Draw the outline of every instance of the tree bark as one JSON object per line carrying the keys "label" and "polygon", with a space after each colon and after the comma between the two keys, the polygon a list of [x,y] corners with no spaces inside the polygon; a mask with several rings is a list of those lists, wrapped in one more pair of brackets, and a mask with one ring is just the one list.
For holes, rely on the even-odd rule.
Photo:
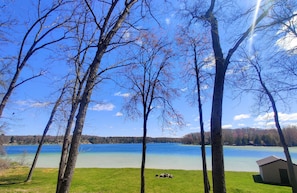
{"label": "tree bark", "polygon": [[222,133],[222,113],[223,97],[225,76],[230,60],[234,53],[240,45],[248,36],[253,29],[268,13],[270,7],[261,14],[257,19],[254,24],[247,29],[240,38],[230,50],[225,59],[222,52],[218,26],[218,22],[213,12],[215,5],[216,0],[211,0],[211,4],[204,17],[210,24],[211,26],[212,47],[214,52],[215,60],[215,64],[216,68],[215,77],[213,92],[212,104],[211,119],[211,134],[212,156],[212,167],[213,189],[213,193],[225,193],[226,191],[225,181],[224,166],[223,144]]}
{"label": "tree bark", "polygon": [[201,94],[200,81],[199,76],[200,78],[200,71],[198,65],[197,57],[196,46],[194,46],[194,63],[195,67],[196,83],[197,87],[198,103],[198,107],[200,124],[201,134],[200,132],[201,138],[201,147],[202,157],[203,173],[204,187],[204,191],[205,193],[209,193],[210,189],[210,185],[208,177],[207,168],[206,156],[205,143],[204,125],[203,120],[203,114],[201,98]]}
{"label": "tree bark", "polygon": [[[81,78],[82,68],[85,61],[89,46],[86,47],[88,48],[83,48],[84,44],[83,45],[86,34],[87,18],[85,14],[82,21],[78,20],[77,23],[82,22],[83,24],[82,30],[81,31],[78,24],[77,27],[76,34],[78,41],[78,46],[76,52],[77,52],[76,56],[73,60],[74,65],[75,63],[76,68],[75,73],[76,75],[72,91],[71,106],[71,108],[63,140],[63,143],[61,155],[59,166],[58,179],[57,183],[56,192],[59,190],[63,179],[69,152],[69,145],[70,147],[71,138],[70,134],[75,117],[75,114],[78,108],[79,102],[81,95],[84,83],[86,82],[86,78],[88,77],[89,71],[85,72]],[[92,36],[93,38],[95,33],[93,33]],[[83,53],[81,57],[81,55],[82,51]]]}
{"label": "tree bark", "polygon": [[213,193],[226,193],[225,183],[224,162],[223,148],[222,131],[222,114],[223,96],[225,75],[227,67],[225,64],[225,60],[221,49],[217,19],[215,17],[212,12],[214,7],[215,0],[212,0],[211,5],[205,16],[209,21],[211,25],[211,29],[212,45],[215,57],[216,68],[214,85],[212,102],[211,121],[211,135],[212,167],[213,189]]}
{"label": "tree bark", "polygon": [[53,121],[54,117],[59,105],[61,104],[62,99],[65,92],[66,87],[65,85],[59,97],[55,103],[54,107],[53,108],[49,119],[45,128],[41,139],[38,146],[33,162],[26,180],[24,181],[26,182],[30,181],[32,177],[37,161],[43,144],[44,142],[45,137]]}
{"label": "tree bark", "polygon": [[217,61],[216,67],[216,71],[212,102],[211,121],[211,137],[212,153],[212,157],[213,191],[216,193],[226,193],[225,185],[224,162],[223,148],[222,129],[222,116],[223,94],[224,86],[225,72],[224,67],[222,62]]}
{"label": "tree bark", "polygon": [[[57,192],[62,193],[67,193],[69,190],[74,171],[78,153],[79,146],[85,119],[88,107],[95,84],[96,84],[97,74],[102,58],[110,42],[123,23],[131,8],[138,0],[132,0],[125,3],[123,10],[114,23],[112,28],[104,36],[104,31],[108,30],[106,25],[109,19],[111,19],[109,14],[105,19],[104,25],[100,32],[102,32],[98,42],[97,49],[95,56],[92,63],[89,68],[89,73],[85,87],[81,98],[78,112],[70,148],[66,167],[63,179],[61,181],[61,185],[57,191]],[[110,14],[114,11],[115,6],[118,1],[114,1],[110,8],[109,13]]]}
{"label": "tree bark", "polygon": [[280,125],[279,120],[278,113],[275,101],[271,93],[266,86],[262,78],[260,70],[254,65],[255,68],[257,72],[259,79],[261,85],[269,99],[271,103],[274,114],[275,125],[277,129],[280,139],[282,145],[284,150],[284,153],[286,157],[287,161],[287,165],[289,173],[290,182],[292,187],[292,193],[297,193],[297,181],[293,163],[291,157],[288,146],[286,142],[285,138]]}
{"label": "tree bark", "polygon": [[56,192],[60,189],[62,182],[63,177],[64,179],[64,175],[66,167],[69,151],[69,146],[71,141],[70,137],[71,138],[70,134],[74,119],[75,115],[75,113],[78,107],[78,103],[76,102],[74,102],[73,106],[72,104],[70,115],[68,120],[64,136],[62,148],[60,161],[59,166],[58,176]]}
{"label": "tree bark", "polygon": [[143,117],[144,117],[143,122],[143,132],[142,149],[142,154],[141,171],[141,188],[140,192],[143,193],[145,192],[145,170],[146,154],[146,145],[147,141],[146,143],[147,135],[147,117],[146,112]]}
{"label": "tree bark", "polygon": [[91,67],[91,71],[90,76],[87,82],[85,90],[82,97],[76,122],[74,130],[68,157],[67,164],[62,182],[60,187],[58,191],[60,193],[65,193],[69,191],[70,186],[74,171],[79,149],[80,141],[84,123],[87,110],[90,100],[92,92],[92,88],[94,87],[95,83],[95,78],[99,65],[100,62],[95,59]]}

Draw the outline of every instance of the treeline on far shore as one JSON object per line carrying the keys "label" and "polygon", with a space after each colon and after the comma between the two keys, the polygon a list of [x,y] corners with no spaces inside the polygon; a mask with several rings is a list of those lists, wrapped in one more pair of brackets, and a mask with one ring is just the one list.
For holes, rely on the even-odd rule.
{"label": "treeline on far shore", "polygon": [[[142,143],[142,137],[103,137],[97,136],[83,135],[81,139],[81,143],[84,144],[106,144],[125,143]],[[2,144],[7,145],[21,145],[38,144],[41,140],[41,136],[37,135],[19,136],[8,136],[2,135],[1,138]],[[172,138],[160,137],[156,138],[148,137],[147,139],[147,143],[181,143],[181,138]],[[44,140],[44,144],[62,144],[63,142],[63,136],[46,136]]]}
{"label": "treeline on far shore", "polygon": [[[223,129],[223,139],[225,145],[231,145],[242,146],[246,145],[263,146],[281,146],[281,145],[278,133],[276,129],[267,129],[245,128],[238,129]],[[127,143],[142,143],[142,137],[103,137],[97,136],[83,135],[81,139],[81,144],[104,144]],[[201,137],[199,132],[188,134],[181,138],[159,137],[156,138],[150,137],[147,138],[147,143],[177,143],[197,145],[201,144]],[[2,135],[0,139],[1,144],[8,145],[19,145],[38,144],[40,141],[42,136],[37,135],[19,136],[8,136]],[[283,128],[283,132],[288,146],[297,146],[297,126]],[[46,144],[63,144],[63,136],[46,136],[44,142]],[[210,132],[205,132],[205,141],[207,145],[211,143],[211,136]]]}
{"label": "treeline on far shore", "polygon": [[[223,129],[222,132],[224,143],[224,145],[228,145],[243,146],[247,145],[262,146],[281,146],[279,135],[276,129],[267,129],[247,128],[242,128],[238,129]],[[282,130],[288,146],[297,146],[297,126],[291,126],[285,128]],[[182,139],[182,144],[201,144],[201,138],[200,133],[191,133],[186,135]],[[211,136],[210,132],[205,132],[205,143],[210,145],[211,141]]]}

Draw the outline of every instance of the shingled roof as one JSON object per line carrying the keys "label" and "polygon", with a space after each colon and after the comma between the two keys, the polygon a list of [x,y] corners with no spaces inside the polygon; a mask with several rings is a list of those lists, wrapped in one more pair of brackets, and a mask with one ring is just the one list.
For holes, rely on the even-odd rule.
{"label": "shingled roof", "polygon": [[271,156],[267,157],[257,161],[255,162],[259,165],[257,166],[262,166],[267,164],[270,163],[280,160],[284,161],[286,161],[282,159],[275,156]]}
{"label": "shingled roof", "polygon": [[[255,162],[257,163],[259,167],[272,163],[278,161],[287,162],[287,161],[278,157],[274,156],[271,156],[267,157],[257,161]],[[294,166],[297,166],[297,164],[293,163]]]}

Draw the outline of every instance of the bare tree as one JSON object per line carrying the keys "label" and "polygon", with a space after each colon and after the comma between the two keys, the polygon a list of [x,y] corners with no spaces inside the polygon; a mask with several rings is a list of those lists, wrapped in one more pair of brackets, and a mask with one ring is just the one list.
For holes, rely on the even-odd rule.
{"label": "bare tree", "polygon": [[73,80],[71,84],[70,99],[70,107],[69,114],[64,135],[63,142],[59,167],[58,177],[56,191],[59,190],[63,180],[69,153],[69,148],[71,141],[71,136],[70,136],[73,124],[75,118],[76,112],[78,108],[84,86],[87,78],[89,74],[89,70],[85,69],[88,63],[88,54],[92,48],[95,41],[95,36],[98,30],[92,31],[90,35],[88,30],[89,24],[88,20],[90,15],[86,6],[82,8],[82,12],[78,14],[78,18],[75,25],[74,35],[73,41],[75,42],[73,48],[67,48],[67,50],[70,49],[75,55],[69,58],[70,67],[74,67],[74,75]]}
{"label": "bare tree", "polygon": [[26,180],[24,181],[26,182],[31,181],[32,176],[38,159],[43,143],[47,133],[51,126],[54,120],[54,118],[59,106],[61,103],[64,95],[66,91],[67,85],[65,84],[61,91],[61,92],[57,100],[56,101],[52,110],[49,118],[40,141],[38,147],[36,151],[35,156]]}
{"label": "bare tree", "polygon": [[[179,33],[177,38],[178,44],[182,48],[181,52],[183,57],[185,57],[186,63],[186,70],[185,68],[186,73],[185,77],[187,82],[191,82],[187,79],[195,79],[194,83],[195,87],[190,91],[198,95],[195,98],[199,115],[200,133],[201,141],[202,163],[203,169],[204,191],[206,193],[210,192],[210,185],[208,177],[207,168],[206,156],[205,143],[204,125],[202,99],[202,84],[207,85],[207,80],[209,76],[208,72],[204,71],[203,73],[203,69],[205,65],[204,59],[206,53],[207,55],[209,50],[208,46],[209,44],[206,37],[202,34],[197,36],[193,31],[189,30],[190,26],[187,29],[183,28],[179,30]],[[195,37],[192,37],[191,34],[195,34]],[[188,62],[188,58],[191,60]]]}
{"label": "bare tree", "polygon": [[[17,23],[15,18],[12,17],[8,10],[9,6],[12,6],[12,2],[9,1],[5,2],[4,4],[4,2],[0,4],[0,41],[0,45],[3,45],[7,44],[12,42],[10,38],[8,37],[12,34],[9,33],[11,30],[16,24]],[[3,52],[4,45],[3,47],[1,46],[0,48]]]}
{"label": "bare tree", "polygon": [[[284,92],[281,85],[277,85],[277,88],[272,89],[274,90],[268,88],[269,80],[270,82],[273,78],[274,83],[275,81],[279,83],[281,82],[277,81],[276,77],[273,77],[267,76],[267,74],[271,74],[269,70],[266,71],[266,77],[264,74],[263,70],[263,68],[259,54],[256,54],[251,57],[246,56],[245,59],[246,57],[248,63],[254,71],[256,77],[260,87],[258,90],[256,84],[253,84],[253,88],[250,89],[250,91],[258,92],[261,97],[261,101],[265,100],[264,96],[268,96],[266,98],[270,103],[270,107],[272,108],[274,116],[274,123],[279,135],[280,141],[284,150],[285,157],[286,157],[290,180],[292,188],[292,192],[295,193],[297,192],[297,182],[296,175],[294,171],[294,166],[292,161],[287,143],[280,124],[279,117],[276,100],[274,99],[278,96],[281,96],[280,92]],[[269,85],[274,85],[271,81]],[[270,62],[272,62],[268,60],[268,64]],[[253,81],[255,81],[255,78],[253,78]]]}
{"label": "bare tree", "polygon": [[225,181],[224,164],[223,148],[222,129],[222,110],[224,90],[226,72],[231,61],[232,56],[238,48],[247,38],[261,20],[263,20],[268,13],[269,7],[263,11],[251,26],[235,41],[234,45],[228,51],[225,57],[222,49],[221,34],[219,30],[219,23],[217,19],[216,10],[216,0],[211,0],[206,12],[202,15],[198,15],[194,12],[191,12],[192,19],[196,19],[200,20],[205,21],[210,25],[210,33],[212,41],[212,47],[214,55],[215,61],[215,78],[214,82],[212,103],[211,120],[211,135],[212,157],[212,168],[213,188],[213,192],[218,193],[225,193],[226,191]]}
{"label": "bare tree", "polygon": [[96,53],[91,64],[89,65],[88,70],[88,75],[86,78],[86,83],[82,91],[82,95],[80,101],[72,138],[67,160],[66,166],[60,187],[58,187],[57,192],[61,193],[68,192],[70,187],[71,182],[74,171],[77,158],[79,145],[84,123],[92,93],[98,77],[98,72],[101,62],[102,58],[107,50],[110,43],[122,25],[134,4],[138,1],[136,0],[127,0],[124,2],[117,0],[110,2],[110,3],[103,1],[98,2],[102,8],[103,15],[97,17],[94,10],[89,2],[85,0],[85,2],[89,9],[93,17],[93,21],[99,30],[99,35],[98,39],[96,43]]}
{"label": "bare tree", "polygon": [[143,125],[142,155],[141,168],[141,185],[140,192],[145,193],[145,173],[146,153],[147,141],[146,143],[149,119],[149,118],[153,112],[159,111],[161,114],[160,118],[162,119],[162,128],[166,127],[183,126],[183,121],[182,116],[175,110],[171,102],[177,95],[177,90],[171,86],[173,82],[174,78],[172,73],[173,67],[172,61],[173,53],[169,45],[149,32],[143,32],[136,46],[138,48],[130,50],[137,50],[132,53],[133,59],[131,63],[124,71],[124,76],[128,82],[124,81],[126,86],[124,86],[128,91],[130,95],[128,100],[125,104],[124,108],[130,118],[142,117]]}
{"label": "bare tree", "polygon": [[[52,45],[65,39],[69,29],[61,28],[71,19],[71,14],[67,16],[65,12],[62,18],[58,13],[59,9],[67,5],[68,5],[69,1],[54,1],[49,7],[43,8],[41,0],[37,2],[36,18],[31,24],[26,32],[25,32],[20,45],[18,49],[18,55],[16,56],[15,67],[12,78],[11,79],[7,91],[5,92],[0,104],[0,116],[1,118],[4,109],[14,89],[28,81],[40,76],[45,72],[41,72],[33,75],[22,80],[19,80],[19,77],[24,67],[28,64],[28,60],[32,58],[36,53]],[[3,59],[6,57],[2,55],[1,58]],[[53,36],[54,32],[57,35]]]}

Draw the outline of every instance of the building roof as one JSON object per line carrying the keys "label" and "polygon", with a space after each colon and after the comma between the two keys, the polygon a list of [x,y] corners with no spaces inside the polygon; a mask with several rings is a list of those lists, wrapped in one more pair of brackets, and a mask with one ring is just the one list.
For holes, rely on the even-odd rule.
{"label": "building roof", "polygon": [[[259,167],[265,166],[265,165],[274,163],[275,162],[281,161],[282,162],[287,162],[287,161],[278,157],[274,156],[271,156],[264,158],[257,161],[255,162],[257,163]],[[297,167],[297,164],[293,163],[293,166],[296,167]]]}
{"label": "building roof", "polygon": [[270,163],[280,160],[284,161],[286,161],[282,159],[275,156],[271,156],[264,158],[257,161],[255,162],[259,165],[257,166],[262,166],[267,164]]}

